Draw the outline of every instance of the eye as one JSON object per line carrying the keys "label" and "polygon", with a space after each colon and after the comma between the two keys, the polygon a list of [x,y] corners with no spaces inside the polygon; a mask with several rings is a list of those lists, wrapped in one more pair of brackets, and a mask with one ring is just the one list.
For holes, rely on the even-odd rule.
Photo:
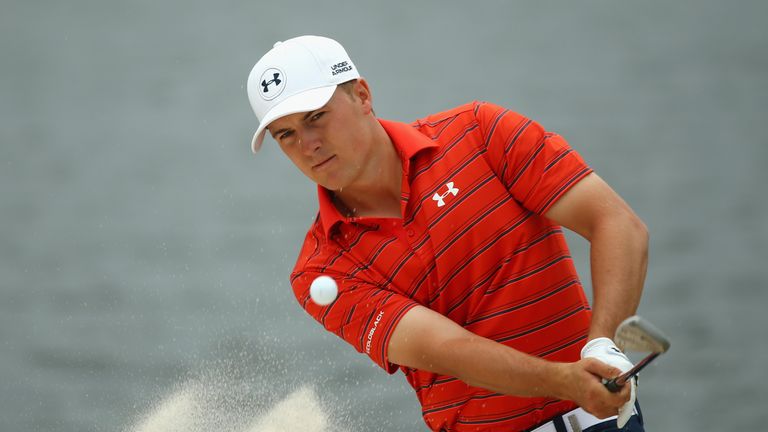
{"label": "eye", "polygon": [[280,140],[284,140],[288,138],[293,135],[293,131],[289,131],[286,131],[280,134],[278,137]]}
{"label": "eye", "polygon": [[325,111],[321,111],[316,113],[310,117],[310,121],[315,121],[317,120],[324,115]]}

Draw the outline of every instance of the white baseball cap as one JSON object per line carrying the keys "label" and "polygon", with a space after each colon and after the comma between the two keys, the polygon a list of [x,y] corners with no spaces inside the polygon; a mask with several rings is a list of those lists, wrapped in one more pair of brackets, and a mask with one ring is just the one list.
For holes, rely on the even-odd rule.
{"label": "white baseball cap", "polygon": [[273,121],[290,114],[313,111],[325,105],[331,98],[338,84],[360,77],[359,73],[343,47],[336,41],[328,38],[316,36],[302,36],[276,43],[255,65],[248,76],[247,91],[251,106],[260,123],[252,140],[252,149],[254,153],[258,151],[262,144],[267,126]]}

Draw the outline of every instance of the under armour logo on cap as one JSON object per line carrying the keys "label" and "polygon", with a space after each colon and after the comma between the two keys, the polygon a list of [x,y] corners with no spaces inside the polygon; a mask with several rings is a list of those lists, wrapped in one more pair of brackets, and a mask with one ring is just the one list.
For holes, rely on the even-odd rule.
{"label": "under armour logo on cap", "polygon": [[444,207],[445,203],[444,199],[449,195],[457,196],[459,189],[454,187],[454,182],[449,182],[444,185],[449,189],[443,194],[435,193],[432,198],[436,202],[438,207]]}
{"label": "under armour logo on cap", "polygon": [[269,85],[273,83],[277,84],[278,85],[282,82],[279,78],[280,74],[276,72],[274,73],[273,74],[273,79],[269,81],[263,80],[262,81],[263,91],[264,93],[269,92]]}
{"label": "under armour logo on cap", "polygon": [[280,70],[273,68],[269,68],[261,75],[261,82],[262,90],[260,94],[262,98],[268,101],[273,99],[280,95],[284,87],[285,76]]}

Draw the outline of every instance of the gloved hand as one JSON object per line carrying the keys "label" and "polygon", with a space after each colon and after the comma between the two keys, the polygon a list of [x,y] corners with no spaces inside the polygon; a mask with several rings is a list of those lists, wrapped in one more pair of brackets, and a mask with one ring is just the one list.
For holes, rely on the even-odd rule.
{"label": "gloved hand", "polygon": [[[622,351],[618,349],[612,340],[606,337],[601,337],[589,341],[583,348],[581,352],[581,358],[594,358],[619,369],[624,373],[633,367],[632,363]],[[634,405],[636,398],[636,377],[630,380],[631,386],[631,395],[629,400],[619,410],[619,414],[617,420],[617,425],[620,429],[625,425],[634,412]]]}

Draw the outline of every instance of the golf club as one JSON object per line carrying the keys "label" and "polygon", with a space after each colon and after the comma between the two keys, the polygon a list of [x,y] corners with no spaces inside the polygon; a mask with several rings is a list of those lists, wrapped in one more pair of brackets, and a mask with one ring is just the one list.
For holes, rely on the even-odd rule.
{"label": "golf club", "polygon": [[624,351],[643,352],[649,352],[651,353],[629,370],[621,375],[605,382],[605,386],[612,392],[618,392],[624,384],[638,373],[657,357],[668,350],[670,346],[670,341],[660,330],[639,316],[635,315],[630,317],[625,320],[618,326],[615,334],[614,341],[618,347]]}

